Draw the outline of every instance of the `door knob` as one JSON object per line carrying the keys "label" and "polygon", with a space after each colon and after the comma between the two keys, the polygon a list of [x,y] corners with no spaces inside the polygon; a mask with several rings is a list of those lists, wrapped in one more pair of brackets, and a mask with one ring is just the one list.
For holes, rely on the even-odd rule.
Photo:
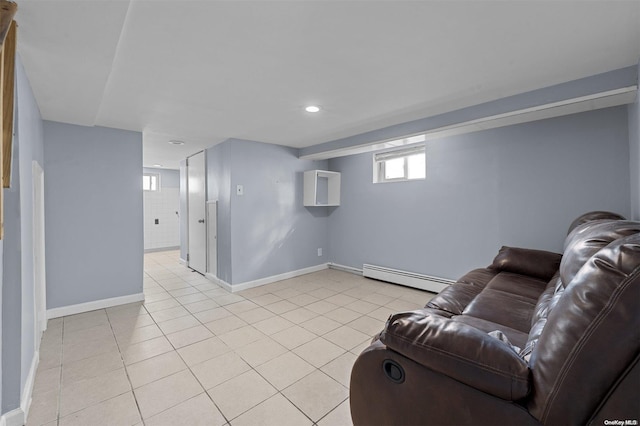
{"label": "door knob", "polygon": [[198,219],[198,223],[205,223],[205,220],[204,219],[200,219],[199,221]]}

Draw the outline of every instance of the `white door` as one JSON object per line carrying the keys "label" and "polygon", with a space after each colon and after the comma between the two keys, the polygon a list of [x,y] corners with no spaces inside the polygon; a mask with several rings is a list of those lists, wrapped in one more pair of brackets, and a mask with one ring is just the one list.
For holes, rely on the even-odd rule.
{"label": "white door", "polygon": [[204,151],[187,158],[188,205],[188,266],[193,269],[203,274],[206,272],[206,247],[207,241],[206,224],[205,220],[206,216],[205,192],[206,188],[205,152]]}
{"label": "white door", "polygon": [[207,204],[207,251],[208,253],[207,272],[213,276],[217,276],[217,201],[209,201]]}
{"label": "white door", "polygon": [[44,190],[44,172],[38,162],[33,161],[32,165],[33,177],[33,259],[34,281],[35,286],[34,293],[35,331],[35,349],[38,350],[42,332],[47,329],[46,306],[45,242]]}

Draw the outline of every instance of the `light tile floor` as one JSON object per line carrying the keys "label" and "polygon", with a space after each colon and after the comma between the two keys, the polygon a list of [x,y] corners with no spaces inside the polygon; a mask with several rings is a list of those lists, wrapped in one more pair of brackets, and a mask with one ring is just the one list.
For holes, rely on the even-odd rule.
{"label": "light tile floor", "polygon": [[39,363],[27,425],[65,426],[76,425],[167,425],[350,425],[348,390],[351,369],[359,352],[368,346],[372,336],[381,330],[388,315],[394,312],[422,307],[434,295],[421,291],[379,282],[336,270],[325,270],[232,294],[178,263],[178,251],[145,254],[144,302],[126,305],[50,320],[42,340]]}

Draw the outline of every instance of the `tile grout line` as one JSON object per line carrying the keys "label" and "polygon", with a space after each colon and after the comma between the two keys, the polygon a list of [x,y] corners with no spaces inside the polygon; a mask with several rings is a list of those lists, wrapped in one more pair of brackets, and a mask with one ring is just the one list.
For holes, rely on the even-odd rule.
{"label": "tile grout line", "polygon": [[64,316],[62,319],[62,325],[60,345],[61,345],[60,354],[60,368],[59,389],[57,397],[56,421],[56,425],[59,426],[60,422],[60,414],[62,398],[63,375],[64,363],[64,346],[65,324]]}
{"label": "tile grout line", "polygon": [[[211,295],[205,293],[224,289],[214,283],[202,283],[199,279],[187,281],[183,271],[187,269],[182,264],[169,267],[165,266],[167,262],[174,262],[170,256],[164,255],[160,260],[150,259],[145,260],[145,269],[143,291],[150,286],[149,291],[153,290],[153,294],[166,293],[167,298],[156,301],[171,300],[178,306],[188,312],[180,317],[173,318],[167,321],[189,316],[193,318],[196,325],[178,330],[167,334],[159,325],[164,321],[158,322],[151,312],[149,312],[145,304],[139,305],[144,307],[144,311],[158,329],[163,337],[169,342],[172,352],[176,352],[190,374],[204,391],[208,397],[227,423],[231,422],[213,399],[200,380],[178,350],[214,338],[218,339],[232,353],[240,359],[249,367],[247,371],[252,371],[276,390],[274,394],[254,404],[249,408],[235,416],[233,420],[278,394],[280,395],[314,424],[318,423],[333,412],[342,404],[349,399],[348,396],[328,411],[315,422],[300,408],[282,392],[317,371],[341,387],[347,387],[321,369],[337,359],[347,354],[357,355],[352,351],[366,342],[359,343],[348,349],[329,340],[325,336],[335,330],[343,327],[364,334],[370,334],[351,327],[351,322],[364,318],[379,320],[375,317],[370,315],[375,311],[387,307],[388,304],[400,301],[408,303],[406,296],[395,296],[377,291],[382,287],[374,287],[367,289],[368,294],[380,296],[376,302],[365,301],[363,296],[356,297],[345,293],[363,287],[363,281],[358,283],[352,282],[339,289],[335,287],[348,284],[339,280],[335,280],[330,277],[323,276],[328,282],[321,284],[314,280],[301,281],[303,285],[309,283],[310,287],[316,287],[304,290],[296,289],[293,281],[287,285],[276,286],[264,292],[250,292],[253,288],[237,294],[239,300],[222,305],[216,301],[217,297],[225,297],[225,294]],[[253,366],[238,351],[246,346],[256,342],[257,340],[246,343],[239,347],[232,347],[219,337],[243,327],[250,327],[257,331],[267,339],[273,340],[276,344],[283,345],[276,340],[272,336],[296,325],[300,326],[304,321],[300,323],[289,321],[282,315],[298,309],[308,309],[307,305],[319,302],[332,303],[335,307],[324,313],[319,313],[313,310],[314,317],[306,321],[310,321],[314,318],[326,318],[331,320],[330,313],[340,309],[345,309],[358,315],[355,319],[345,322],[333,320],[340,325],[321,334],[322,328],[317,329],[321,331],[315,331],[302,327],[307,332],[314,336],[311,340],[297,345],[291,348],[285,346],[286,352],[271,359],[290,353],[313,367],[311,372],[299,378],[282,390],[278,389],[256,369],[269,361],[263,362],[259,365]],[[318,338],[322,339],[340,348],[341,353],[318,367],[310,363],[303,357],[297,354],[294,350]],[[227,316],[241,320],[245,325],[218,334],[207,327],[206,323],[197,316],[198,313],[221,308],[230,315]],[[185,331],[200,326],[204,326],[211,336],[190,343],[179,348],[169,339],[168,335]],[[111,332],[116,343],[120,358],[123,362],[126,376],[139,414],[144,425],[146,423],[142,415],[129,374],[128,365],[124,364],[124,355],[123,348],[116,336],[116,330],[111,322],[112,318],[104,308],[103,310],[109,322]],[[352,310],[346,305],[325,300],[342,294],[360,301],[376,306],[376,308],[366,313]],[[268,334],[263,332],[254,325],[259,322],[264,321],[271,318],[284,320],[295,324],[290,327],[275,333]],[[270,304],[260,304],[253,299],[266,295],[270,295],[279,299],[276,303],[283,301],[296,306],[284,312],[277,313],[266,307]],[[62,344],[60,364],[61,368],[58,381],[60,388],[58,395],[56,419],[56,424],[60,424],[61,413],[62,381],[64,365],[64,348],[65,322],[63,317],[62,326]],[[272,316],[256,321],[245,320],[240,314],[259,309],[268,311]],[[189,309],[188,305],[207,301],[212,300],[217,306],[194,313]],[[237,312],[231,311],[226,307],[239,303],[248,302],[255,305],[249,309]],[[304,295],[308,295],[319,299],[309,303],[301,305],[290,300]],[[186,303],[177,298],[187,296],[198,294],[207,298]],[[324,297],[309,294],[325,288]],[[195,396],[153,415],[155,416],[189,400],[195,398]],[[159,354],[153,357],[146,358],[131,364],[132,365],[163,355]],[[392,299],[383,304],[379,302],[386,297],[391,297]],[[239,375],[215,385],[218,386],[239,376]],[[188,290],[193,292],[182,295],[181,290]],[[288,299],[275,293],[289,295]],[[151,340],[145,338],[136,344]],[[292,293],[286,290],[297,290],[297,294]],[[165,288],[161,281],[168,281]],[[169,308],[165,308],[154,312],[160,312]],[[183,286],[176,288],[171,288],[175,285]],[[209,284],[218,287],[212,289]],[[171,292],[176,292],[180,295],[175,295]],[[368,308],[363,306],[364,310]]]}
{"label": "tile grout line", "polygon": [[[156,326],[161,332],[163,336],[169,343],[174,349],[173,350],[180,358],[187,368],[186,368],[198,383],[204,392],[214,405],[220,414],[222,415],[225,420],[226,424],[230,424],[229,420],[209,394],[205,386],[201,382],[198,377],[194,373],[189,365],[183,357],[178,351],[173,344],[167,337],[163,330],[159,327],[158,323],[154,317],[147,310],[143,302],[143,306],[154,322]],[[168,407],[160,412],[153,415],[155,416],[167,411],[185,402],[185,400],[173,406]],[[170,376],[166,376],[149,383],[152,383],[153,383],[163,379]],[[168,292],[160,283],[158,283],[164,290]],[[200,394],[197,395],[186,400],[189,400],[194,398]],[[169,293],[171,297],[175,299],[175,297]],[[195,317],[191,312],[190,315]],[[195,319],[199,321],[198,317]],[[197,341],[192,344],[198,343]],[[151,357],[150,360],[155,357]],[[139,362],[147,361],[143,360]],[[181,303],[176,300],[179,304]],[[130,365],[137,364],[134,363]],[[163,355],[161,354],[156,356]],[[142,413],[141,416],[142,419]],[[144,423],[144,417],[143,420]],[[215,333],[214,336],[215,338]],[[191,345],[186,345],[189,346]],[[169,352],[164,352],[167,353]],[[173,373],[176,374],[178,373]]]}
{"label": "tile grout line", "polygon": [[[227,422],[227,423],[231,424],[231,420],[233,420],[247,412],[251,410],[262,403],[276,395],[279,394],[286,399],[299,411],[313,423],[311,424],[315,424],[311,418],[295,404],[287,398],[285,394],[282,393],[282,390],[280,390],[257,370],[254,366],[248,363],[247,360],[242,357],[242,355],[237,353],[236,350],[241,348],[235,348],[228,347],[231,351],[245,362],[251,369],[246,371],[253,371],[260,377],[276,390],[276,393],[263,400],[260,401],[251,407],[242,412],[237,415],[232,419],[229,419],[211,397],[209,394],[209,392],[194,373],[189,365],[185,363],[192,374],[205,391],[207,395],[216,406],[223,416]],[[315,369],[313,371],[307,374],[290,384],[285,389],[290,387],[302,380],[317,370],[320,371],[320,367],[311,366]],[[297,346],[291,349],[287,348],[287,352],[285,354],[289,352],[303,360],[306,364],[308,362],[301,358],[292,350],[303,345],[304,343]],[[175,296],[174,296],[165,289],[170,296],[179,304],[184,307],[184,306],[181,302],[177,300]],[[217,386],[221,385],[230,381],[234,379],[240,375],[231,378],[226,380],[216,385]],[[195,315],[195,314],[189,311],[191,316],[197,319],[202,325],[206,327],[206,325],[201,322]],[[234,303],[240,303],[243,301],[251,301],[243,296],[241,296],[244,300],[236,302]],[[185,361],[177,350],[174,345],[174,350],[176,351],[183,361]],[[332,410],[345,401],[341,401],[338,405],[328,412],[334,411]],[[217,334],[212,332],[214,337],[219,338]],[[273,313],[276,316],[282,318],[280,314]],[[230,312],[230,314],[237,317],[236,313]],[[165,337],[167,335],[160,329]],[[335,381],[336,380],[327,375],[331,379]],[[312,333],[319,337],[317,334],[310,331]],[[255,306],[263,307],[257,304]],[[222,305],[218,307],[225,308]],[[158,327],[158,323],[154,321]],[[252,341],[246,345],[253,343]],[[241,375],[246,373],[246,372],[239,374]],[[247,325],[252,326],[252,323]],[[270,337],[270,336],[265,334],[265,336]],[[343,385],[337,382],[340,386]],[[157,283],[161,286],[163,284]],[[224,341],[221,342],[226,345]],[[192,344],[198,343],[197,341]],[[267,294],[273,294],[272,292]],[[319,316],[320,314],[315,313]],[[285,298],[281,300],[286,300]],[[206,360],[202,362],[207,362]],[[234,331],[230,330],[229,332]],[[323,374],[327,373],[322,372]],[[174,344],[169,341],[173,345]],[[243,347],[247,345],[241,346]],[[328,361],[330,362],[334,360]],[[323,366],[327,364],[325,363]],[[251,302],[254,303],[256,302]],[[171,308],[166,308],[169,309]],[[189,346],[191,345],[186,345]],[[216,358],[211,358],[214,359]],[[171,408],[171,407],[166,410]]]}
{"label": "tile grout line", "polygon": [[[230,352],[232,352],[240,358],[250,367],[250,370],[246,370],[249,371],[253,371],[266,381],[271,386],[276,390],[276,394],[270,396],[264,400],[258,402],[258,403],[239,414],[234,417],[233,419],[235,419],[240,416],[254,408],[275,395],[279,393],[282,393],[265,378],[250,364],[239,354],[236,353],[236,349],[230,347],[223,341],[221,340],[222,343],[230,349]],[[213,399],[209,393],[210,389],[206,389],[204,385],[193,371],[186,361],[174,346],[174,349],[178,354],[187,367],[187,368],[196,380],[204,390],[204,392],[216,407],[223,417],[225,419],[226,423],[230,425],[232,419],[229,419],[227,416]],[[221,385],[230,381],[239,376],[240,375],[234,377],[217,384],[215,387]],[[190,311],[189,312],[191,316],[192,316],[201,323],[201,325],[205,326],[206,328],[206,325],[195,316],[195,314]],[[213,337],[214,337],[219,339],[219,335],[218,335],[210,330],[208,330],[212,333]],[[184,305],[179,301],[171,294],[169,293],[174,299],[177,302],[182,306],[184,307]],[[163,330],[159,327],[157,321],[156,324],[160,329],[164,336],[166,337],[166,335]],[[235,314],[225,309],[225,311],[229,312],[229,313],[234,316],[238,316]],[[224,305],[219,305],[219,308],[223,308],[224,310]],[[201,341],[192,343],[193,344],[199,343],[199,342],[203,341],[202,339]],[[170,340],[169,342],[173,347],[173,345]],[[209,360],[204,360],[203,363],[208,361]],[[244,300],[248,300],[242,296]],[[160,287],[161,286],[163,285],[159,283]],[[244,372],[239,375],[245,374]],[[237,302],[235,303],[240,303],[241,301]],[[250,344],[254,342],[251,342],[247,344]],[[225,354],[223,354],[219,356],[223,356]],[[235,330],[231,330],[229,332],[233,331]],[[189,346],[191,345],[187,345],[185,347]],[[214,357],[213,359],[214,359],[218,357]],[[212,300],[214,299],[208,298]],[[208,295],[205,296],[209,297]],[[154,321],[155,323],[155,318]]]}
{"label": "tile grout line", "polygon": [[[145,425],[145,420],[142,414],[134,389],[124,358],[124,355],[112,324],[111,319],[107,310],[105,308],[105,313],[109,322],[109,325],[113,334],[114,339],[116,343],[125,374],[129,383],[131,390],[132,395],[141,420],[142,424]],[[144,304],[141,305],[146,311],[146,308],[144,308]]]}

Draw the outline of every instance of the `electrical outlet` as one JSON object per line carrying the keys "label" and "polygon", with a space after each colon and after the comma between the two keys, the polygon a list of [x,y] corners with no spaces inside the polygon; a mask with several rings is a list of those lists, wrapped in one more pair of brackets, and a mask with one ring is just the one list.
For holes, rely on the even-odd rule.
{"label": "electrical outlet", "polygon": [[322,255],[322,250],[323,252],[322,248],[318,248],[317,250],[317,254],[320,258]]}
{"label": "electrical outlet", "polygon": [[239,197],[240,196],[244,195],[244,189],[243,185],[237,185],[236,189],[236,193]]}

